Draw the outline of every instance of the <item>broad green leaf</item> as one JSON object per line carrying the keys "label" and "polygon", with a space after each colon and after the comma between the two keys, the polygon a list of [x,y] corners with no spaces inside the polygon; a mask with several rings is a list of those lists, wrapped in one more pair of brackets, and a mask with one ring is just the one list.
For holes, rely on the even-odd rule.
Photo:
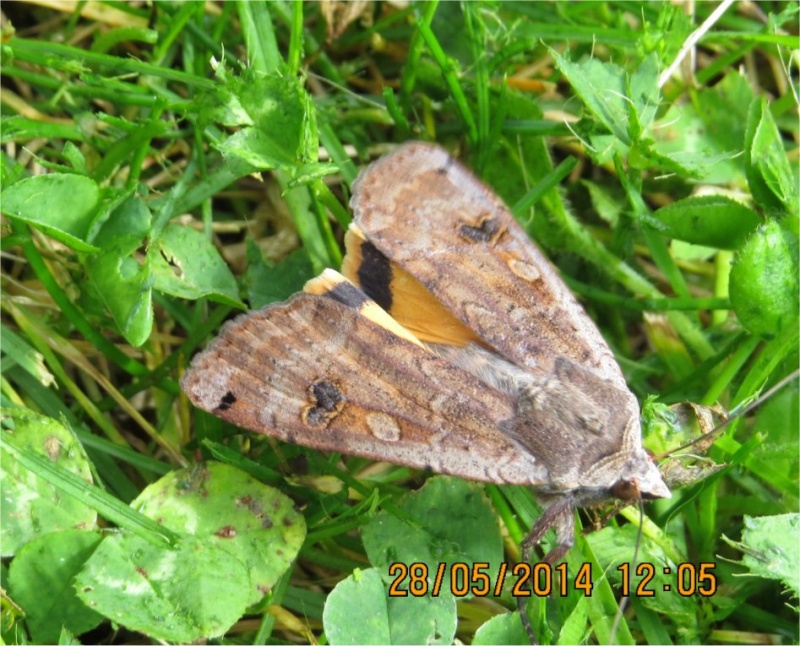
{"label": "broad green leaf", "polygon": [[714,196],[692,197],[676,201],[656,211],[653,216],[668,226],[664,233],[668,236],[696,244],[725,249],[738,249],[761,222],[756,212],[725,196],[715,195]]}
{"label": "broad green leaf", "polygon": [[631,100],[628,106],[629,113],[635,114],[640,130],[636,139],[651,129],[660,101],[660,92],[658,86],[659,67],[658,58],[655,54],[651,54],[642,61],[637,69],[632,72],[629,79],[627,94]]}
{"label": "broad green leaf", "polygon": [[196,300],[203,297],[235,307],[245,307],[238,297],[238,286],[229,268],[216,249],[205,235],[188,227],[170,223],[164,229],[160,237],[151,243],[146,255],[156,282],[154,287],[159,291],[181,298]]}
{"label": "broad green leaf", "polygon": [[640,597],[640,601],[655,612],[691,616],[698,611],[699,596],[682,596],[676,583],[677,575],[677,567],[653,541],[647,540],[642,541],[638,555],[638,563],[647,563],[648,569],[639,574],[636,573],[636,565],[631,562],[637,541],[637,528],[631,525],[616,528],[607,527],[586,536],[603,571],[614,584],[620,586],[622,579],[622,572],[616,568],[623,564],[629,565],[629,583],[627,591]]}
{"label": "broad green leaf", "polygon": [[798,238],[775,220],[771,220],[753,234],[737,253],[730,274],[730,296],[732,305],[742,325],[752,333],[770,339],[783,330],[797,326],[800,289],[798,282]]}
{"label": "broad green leaf", "polygon": [[257,309],[274,302],[285,300],[295,293],[302,290],[303,286],[314,274],[313,267],[307,252],[304,248],[298,249],[278,263],[272,263],[263,259],[260,249],[252,242],[248,247],[248,267],[245,279],[248,292],[248,298],[251,308]]}
{"label": "broad green leaf", "polygon": [[388,597],[389,626],[392,644],[453,644],[457,626],[456,600],[451,595],[427,596],[422,598],[410,596]]}
{"label": "broad green leaf", "polygon": [[[480,485],[455,478],[440,476],[429,479],[421,489],[406,496],[397,503],[410,518],[417,519],[413,524],[384,511],[377,514],[363,530],[362,537],[369,560],[390,581],[388,570],[391,564],[398,561],[406,564],[423,563],[428,567],[429,578],[432,582],[440,562],[449,566],[456,562],[465,563],[471,568],[474,562],[489,563],[486,573],[497,573],[502,557],[502,546],[498,523],[493,510]],[[449,592],[449,585],[442,590]]]}
{"label": "broad green leaf", "polygon": [[224,114],[229,119],[234,117],[241,123],[251,122],[220,144],[218,149],[226,156],[234,156],[262,169],[272,169],[279,168],[291,171],[296,166],[306,162],[315,162],[315,159],[306,159],[307,145],[307,130],[310,125],[305,119],[306,105],[305,92],[297,80],[291,77],[269,76],[265,77],[250,73],[246,79],[231,79],[228,87],[220,93],[220,104],[226,106]]}
{"label": "broad green leaf", "polygon": [[648,164],[654,167],[661,168],[667,172],[685,175],[705,181],[710,169],[714,169],[717,165],[726,163],[735,158],[737,154],[733,152],[710,154],[705,152],[687,151],[678,151],[667,153],[660,152],[652,145],[642,147],[641,152],[644,158],[648,160]]}
{"label": "broad green leaf", "polygon": [[357,570],[337,585],[327,598],[323,614],[325,633],[331,644],[451,644],[455,635],[456,625],[456,611],[454,597],[447,595],[438,597],[388,596],[388,591],[377,568],[363,571]]}
{"label": "broad green leaf", "polygon": [[798,188],[797,165],[793,170],[789,163],[782,139],[765,98],[761,97],[761,108],[759,121],[753,133],[749,157],[750,165],[750,177],[754,172],[759,175],[768,189],[777,199],[783,210],[788,213],[797,213],[800,208],[798,201]]}
{"label": "broad green leaf", "polygon": [[143,252],[151,225],[151,213],[142,201],[135,197],[131,197],[118,207],[103,225],[94,240],[101,250],[86,262],[87,274],[96,292],[106,305],[120,331],[132,346],[139,347],[149,338],[153,325],[152,288],[155,280],[149,259]]}
{"label": "broad green leaf", "polygon": [[743,144],[748,105],[752,99],[752,90],[743,76],[737,71],[732,71],[712,87],[699,88],[692,103],[674,103],[660,119],[651,132],[654,139],[653,152],[709,184],[730,185],[741,185],[744,180],[744,160],[740,154]]}
{"label": "broad green leaf", "polygon": [[506,644],[526,644],[529,640],[518,612],[500,614],[493,617],[478,628],[472,641],[473,646],[500,646]]}
{"label": "broad green leaf", "polygon": [[78,251],[98,251],[97,247],[87,242],[93,220],[99,205],[100,193],[98,185],[88,177],[70,174],[53,173],[25,179],[15,183],[2,192],[2,211],[9,217],[17,219],[37,228],[53,238]]}
{"label": "broad green leaf", "polygon": [[[0,487],[3,493],[3,503],[0,507],[0,544],[3,556],[12,556],[25,544],[42,535],[66,529],[90,530],[96,528],[96,514],[92,509],[63,493],[15,461],[5,458],[0,464]],[[2,409],[4,432],[13,433],[18,446],[31,449],[46,456],[49,460],[91,482],[92,478],[87,458],[82,447],[64,426],[51,418],[40,415],[26,409],[7,409]]]}
{"label": "broad green leaf", "polygon": [[297,159],[286,156],[286,151],[274,144],[269,133],[265,133],[254,127],[246,127],[227,138],[218,148],[225,157],[235,157],[259,169],[270,170],[277,168],[289,168]]}
{"label": "broad green leaf", "polygon": [[[692,151],[709,153],[741,151],[746,131],[748,110],[754,95],[753,88],[739,68],[729,68],[722,79],[712,85],[699,88],[693,103],[678,103],[674,105],[678,111],[686,110],[688,114],[696,116],[702,123],[701,129],[687,132],[685,138],[674,131],[670,131],[668,136],[678,135],[676,150],[681,150],[681,143],[688,143]],[[740,154],[732,163],[736,166],[739,179],[744,168],[743,160]],[[678,116],[670,110],[661,121],[665,125],[670,122],[670,116]],[[708,169],[713,173],[715,169]]]}
{"label": "broad green leaf", "polygon": [[[692,104],[674,104],[663,116],[653,130],[652,152],[660,158],[667,159],[680,168],[685,167],[705,183],[719,185],[743,182],[743,170],[741,160],[737,160],[735,154],[723,154],[725,143],[717,141],[710,136],[708,125],[695,110]],[[736,145],[732,145],[726,150],[733,151],[741,147],[741,138]]]}
{"label": "broad green leaf", "polygon": [[563,57],[553,49],[549,49],[559,68],[588,109],[618,140],[627,145],[635,143],[650,129],[660,98],[658,87],[658,64],[655,54],[648,56],[631,75],[617,65],[594,59],[574,63]]}
{"label": "broad green leaf", "polygon": [[659,120],[651,132],[654,139],[652,150],[657,159],[673,164],[676,172],[686,172],[706,183],[722,185],[741,185],[744,180],[744,160],[740,153],[742,149],[747,118],[747,107],[752,99],[752,90],[743,76],[737,71],[732,71],[712,87],[699,88],[692,103],[674,103]]}
{"label": "broad green leaf", "polygon": [[77,636],[94,628],[103,621],[103,617],[88,607],[77,597],[73,585],[75,576],[101,541],[101,533],[76,530],[64,530],[43,535],[24,546],[10,564],[8,584],[10,596],[25,610],[27,626],[35,643],[57,643],[63,626]]}
{"label": "broad green leaf", "polygon": [[724,537],[729,544],[743,552],[742,565],[749,569],[752,575],[781,581],[796,597],[800,595],[800,581],[797,574],[800,569],[800,544],[797,539],[800,534],[800,514],[792,513],[773,516],[756,517],[744,516],[745,526],[741,542],[732,541]]}
{"label": "broad green leaf", "polygon": [[186,536],[172,549],[157,547],[137,536],[117,534],[105,537],[76,579],[77,593],[84,603],[109,619],[129,629],[143,632],[158,640],[187,643],[222,635],[239,619],[249,604],[250,594],[250,581],[245,563],[219,545],[204,538]]}
{"label": "broad green leaf", "polygon": [[[264,485],[243,472],[223,464],[209,463],[184,470],[172,472],[146,488],[132,504],[134,508],[184,536],[174,549],[157,546],[131,534],[114,534],[104,540],[78,577],[78,595],[89,605],[116,622],[159,639],[184,642],[221,635],[272,588],[293,561],[305,537],[305,521],[294,509],[293,502],[278,491]],[[175,608],[186,608],[187,612],[176,612]]]}
{"label": "broad green leaf", "polygon": [[361,644],[387,645],[392,643],[389,625],[389,616],[387,604],[387,592],[380,574],[376,569],[358,570],[336,585],[327,598],[323,614],[323,622],[326,636],[332,645]]}
{"label": "broad green leaf", "polygon": [[588,109],[618,140],[628,145],[632,144],[628,131],[628,106],[626,102],[626,74],[624,69],[612,63],[605,63],[597,59],[591,59],[577,63],[571,62],[553,49],[549,49],[559,69]]}
{"label": "broad green leaf", "polygon": [[254,587],[250,590],[251,602],[257,601],[271,588],[292,562],[305,537],[305,523],[303,517],[296,512],[293,501],[275,489],[264,485],[241,470],[219,463],[211,462],[190,469],[172,472],[146,488],[130,506],[150,517],[160,519],[163,525],[176,531],[190,530],[194,535],[211,537],[224,549],[244,562],[249,572]]}

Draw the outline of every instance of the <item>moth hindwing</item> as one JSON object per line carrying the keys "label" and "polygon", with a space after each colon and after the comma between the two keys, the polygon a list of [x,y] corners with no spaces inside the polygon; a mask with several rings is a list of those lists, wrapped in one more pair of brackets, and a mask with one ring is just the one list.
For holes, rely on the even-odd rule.
{"label": "moth hindwing", "polygon": [[498,197],[438,146],[410,142],[366,168],[353,186],[354,223],[347,237],[348,251],[341,275],[328,271],[308,283],[303,294],[228,322],[207,349],[195,357],[181,384],[195,405],[244,428],[316,448],[363,456],[486,482],[532,485],[548,506],[524,545],[529,549],[551,526],[557,529],[558,547],[545,558],[559,559],[573,542],[573,508],[611,498],[667,497],[671,494],[642,447],[638,405],[604,339],[541,252],[533,244]]}

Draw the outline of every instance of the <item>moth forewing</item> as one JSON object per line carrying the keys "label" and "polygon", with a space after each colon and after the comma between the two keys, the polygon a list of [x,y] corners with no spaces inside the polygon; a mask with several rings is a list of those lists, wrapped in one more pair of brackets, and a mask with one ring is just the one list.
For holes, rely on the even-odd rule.
{"label": "moth forewing", "polygon": [[381,318],[367,318],[374,302],[337,274],[336,285],[322,296],[319,283],[311,280],[310,289],[319,293],[298,294],[288,301],[240,316],[227,324],[208,348],[195,357],[181,384],[194,405],[244,428],[322,450],[342,452],[481,481],[539,486],[549,481],[545,466],[499,430],[500,424],[514,414],[514,400],[505,393],[485,388],[474,376],[383,325]]}

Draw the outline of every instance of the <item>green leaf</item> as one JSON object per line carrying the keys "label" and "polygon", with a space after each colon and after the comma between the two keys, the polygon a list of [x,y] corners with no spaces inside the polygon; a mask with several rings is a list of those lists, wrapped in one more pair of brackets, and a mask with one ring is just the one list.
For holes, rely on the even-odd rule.
{"label": "green leaf", "polygon": [[615,228],[625,207],[624,195],[609,188],[588,180],[582,180],[581,184],[587,189],[593,208],[601,218]]}
{"label": "green leaf", "polygon": [[[276,583],[293,561],[305,537],[305,521],[294,509],[290,499],[239,470],[220,463],[210,463],[168,474],[145,489],[131,505],[138,511],[183,535],[174,549],[153,545],[132,534],[118,534],[105,538],[80,574],[77,583],[79,596],[89,605],[116,622],[160,639],[184,642],[221,635],[242,616],[247,607],[259,601]],[[175,608],[186,608],[192,611],[175,613]]]}
{"label": "green leaf", "polygon": [[389,579],[388,570],[391,564],[399,561],[406,564],[423,563],[427,565],[430,579],[434,576],[440,563],[452,564],[457,562],[466,563],[470,568],[474,562],[489,563],[487,572],[497,572],[502,558],[502,542],[495,514],[480,485],[455,478],[440,476],[430,478],[422,488],[405,496],[397,505],[408,517],[415,519],[413,523],[384,511],[376,515],[363,530],[362,538],[370,562]]}
{"label": "green leaf", "polygon": [[252,602],[259,600],[277,581],[292,562],[305,537],[305,523],[303,517],[295,511],[293,501],[275,489],[264,485],[241,470],[219,463],[211,462],[189,469],[172,472],[146,488],[131,506],[147,516],[160,519],[164,526],[180,531],[191,527],[193,535],[212,537],[223,549],[245,562],[254,586],[250,591]]}
{"label": "green leaf", "polygon": [[77,597],[73,585],[75,576],[100,542],[102,536],[97,532],[66,530],[46,534],[29,543],[20,550],[10,565],[8,582],[10,595],[25,611],[27,625],[34,643],[57,643],[63,626],[74,634],[81,634],[98,626],[103,620],[102,616],[88,607]]}
{"label": "green leaf", "polygon": [[781,226],[780,222],[771,220],[754,233],[736,255],[730,274],[730,296],[732,305],[743,326],[752,333],[769,339],[792,326],[797,327],[800,290],[798,282],[798,240],[794,234]]}
{"label": "green leaf", "polygon": [[318,179],[339,172],[340,168],[334,164],[326,162],[314,162],[301,165],[292,170],[292,178],[288,183],[288,188],[293,188],[300,185],[309,184]]}
{"label": "green leaf", "polygon": [[656,211],[653,215],[668,227],[664,232],[668,236],[695,244],[724,249],[737,249],[742,245],[747,237],[756,229],[760,222],[758,215],[750,209],[731,199],[720,195],[692,197],[676,201]]}
{"label": "green leaf", "polygon": [[738,185],[744,181],[744,160],[739,153],[742,149],[747,118],[747,107],[753,98],[753,93],[746,80],[738,71],[731,71],[718,83],[711,87],[698,88],[693,102],[674,103],[660,119],[651,134],[654,138],[653,153],[659,159],[668,160],[678,168],[682,168],[705,183],[721,185]]}
{"label": "green leaf", "polygon": [[583,595],[565,620],[559,634],[558,644],[577,644],[586,643],[587,639],[587,623],[589,616],[587,605],[587,597]]}
{"label": "green leaf", "polygon": [[[652,572],[647,571],[637,574],[635,564],[630,563],[638,538],[638,529],[632,525],[626,525],[622,527],[607,527],[586,537],[596,556],[602,570],[615,585],[620,585],[622,574],[617,568],[622,564],[629,564],[629,584],[630,594],[635,594],[639,585],[643,585],[640,601],[648,608],[658,613],[689,617],[698,612],[699,596],[681,596],[676,585],[676,564],[670,560],[656,543],[650,540],[642,540],[637,562],[652,565]],[[652,596],[642,596],[652,592]],[[646,578],[652,573],[651,580]]]}
{"label": "green leaf", "polygon": [[42,387],[48,388],[55,383],[55,377],[45,364],[43,355],[34,349],[27,341],[2,324],[0,328],[0,345],[3,355],[3,371],[9,369],[12,363],[18,365],[35,379]]}
{"label": "green leaf", "polygon": [[113,535],[104,539],[75,580],[78,594],[84,603],[109,619],[130,629],[143,632],[156,639],[186,643],[223,634],[237,621],[249,604],[250,589],[246,565],[219,545],[205,539],[189,536],[182,538],[173,549],[161,549],[133,535]]}
{"label": "green leaf", "polygon": [[325,633],[331,644],[451,644],[455,635],[456,625],[456,611],[454,597],[447,595],[438,597],[388,596],[388,591],[379,571],[373,568],[363,571],[357,570],[337,585],[327,598],[323,614]]}
{"label": "green leaf", "polygon": [[389,626],[392,644],[453,644],[457,625],[456,600],[450,595],[443,595],[435,597],[427,596],[423,604],[419,598],[410,595],[406,597],[388,597]]}
{"label": "green leaf", "polygon": [[155,281],[150,260],[143,252],[151,225],[151,213],[141,200],[131,196],[123,202],[103,225],[93,241],[102,249],[86,262],[86,271],[90,281],[112,316],[120,331],[132,346],[139,347],[149,339],[153,324],[152,287]]}
{"label": "green leaf", "polygon": [[273,169],[278,168],[290,171],[295,167],[306,162],[315,162],[315,159],[306,159],[307,141],[307,131],[310,126],[305,117],[307,105],[303,88],[295,78],[274,76],[266,77],[251,74],[243,79],[232,79],[226,87],[218,93],[217,101],[224,107],[224,116],[228,119],[235,117],[244,124],[251,123],[227,139],[218,146],[223,155],[236,157],[262,169]]}
{"label": "green leaf", "polygon": [[800,426],[800,392],[797,379],[773,396],[757,410],[752,432],[763,434],[765,441],[748,461],[748,467],[761,476],[780,494],[787,510],[797,508],[798,486],[800,443],[797,430]]}
{"label": "green leaf", "polygon": [[800,580],[797,575],[800,570],[800,545],[797,540],[800,530],[800,513],[792,513],[772,516],[756,517],[744,516],[745,526],[740,543],[723,537],[727,543],[741,550],[744,554],[741,564],[750,570],[752,575],[781,581],[793,594],[796,598],[800,596]]}
{"label": "green leaf", "polygon": [[[12,556],[25,544],[42,535],[66,529],[92,529],[96,527],[96,515],[93,510],[61,492],[16,461],[5,458],[0,463],[0,487],[3,493],[3,503],[0,507],[0,542],[3,556]],[[75,438],[63,425],[52,419],[25,409],[7,409],[1,411],[5,433],[13,433],[17,445],[37,452],[45,456],[51,461],[91,483],[92,477],[88,461],[82,447]]]}
{"label": "green leaf", "polygon": [[89,175],[89,170],[87,165],[87,161],[81,149],[74,145],[71,141],[66,141],[62,150],[62,154],[73,170],[84,175]]}
{"label": "green leaf", "polygon": [[612,63],[605,63],[597,59],[591,59],[578,63],[574,63],[563,57],[553,49],[549,49],[559,69],[591,113],[618,139],[626,145],[631,143],[628,133],[628,106],[625,99],[626,83],[625,70]]}
{"label": "green leaf", "polygon": [[684,175],[705,181],[709,174],[710,169],[714,169],[720,164],[724,164],[736,158],[736,152],[726,152],[711,154],[705,152],[689,151],[677,151],[663,154],[651,145],[641,147],[640,153],[647,159],[649,164],[655,167],[664,169],[669,172]]}
{"label": "green leaf", "polygon": [[658,87],[658,64],[655,54],[648,56],[630,77],[624,69],[614,64],[591,59],[574,64],[552,49],[548,49],[559,68],[588,109],[618,140],[627,145],[635,143],[651,126],[660,98]]}
{"label": "green leaf", "polygon": [[761,97],[759,109],[755,109],[756,114],[760,111],[760,117],[750,141],[748,178],[758,176],[760,180],[759,184],[766,187],[781,206],[782,210],[788,213],[797,213],[800,208],[798,200],[798,177],[790,166],[780,133],[774,121],[766,99]]}
{"label": "green leaf", "polygon": [[489,646],[509,644],[523,644],[528,643],[529,639],[525,630],[518,612],[500,614],[493,617],[478,628],[472,641],[473,646]]}
{"label": "green leaf", "polygon": [[379,572],[375,569],[358,570],[337,584],[328,596],[323,613],[323,623],[326,635],[332,645],[347,644],[392,644],[387,603],[387,592]]}
{"label": "green leaf", "polygon": [[657,55],[653,53],[645,58],[631,75],[626,94],[631,100],[628,110],[634,114],[639,128],[638,136],[633,139],[639,139],[643,134],[651,129],[660,101],[660,92],[658,87],[659,77],[659,64]]}
{"label": "green leaf", "polygon": [[77,123],[51,123],[38,118],[32,118],[9,114],[8,117],[4,115],[2,133],[0,133],[0,143],[15,141],[20,142],[36,138],[61,139],[83,141],[87,138]]}
{"label": "green leaf", "polygon": [[304,248],[298,249],[276,264],[264,259],[258,246],[248,240],[248,268],[245,277],[248,293],[248,298],[251,308],[256,309],[260,308],[271,303],[285,300],[295,293],[301,291],[306,281],[313,277],[314,273],[313,267],[307,252]]}
{"label": "green leaf", "polygon": [[155,288],[159,291],[182,298],[195,300],[204,297],[234,307],[245,308],[238,295],[238,286],[235,279],[217,250],[205,235],[188,227],[170,223],[164,229],[160,237],[151,243],[147,256],[155,281]]}
{"label": "green leaf", "polygon": [[98,251],[97,247],[86,241],[99,204],[100,194],[98,185],[88,177],[70,174],[53,173],[24,179],[10,186],[2,192],[2,210],[7,216],[27,223],[39,229],[51,237],[78,251]]}

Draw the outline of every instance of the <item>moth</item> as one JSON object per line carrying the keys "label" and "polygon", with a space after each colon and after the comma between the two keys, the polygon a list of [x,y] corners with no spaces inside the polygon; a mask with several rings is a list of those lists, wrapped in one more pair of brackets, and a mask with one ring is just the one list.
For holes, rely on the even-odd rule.
{"label": "moth", "polygon": [[346,236],[347,254],[340,274],[328,269],[289,300],[243,315],[224,325],[218,337],[193,360],[181,383],[194,405],[240,427],[318,449],[356,455],[483,482],[527,485],[534,488],[547,507],[523,545],[526,553],[552,526],[558,543],[544,558],[556,563],[574,543],[574,508],[616,498],[625,500],[670,497],[670,492],[641,444],[640,410],[606,341],[545,257],[531,241],[500,199],[441,147],[413,141],[368,166],[354,183],[351,204],[355,219]]}

